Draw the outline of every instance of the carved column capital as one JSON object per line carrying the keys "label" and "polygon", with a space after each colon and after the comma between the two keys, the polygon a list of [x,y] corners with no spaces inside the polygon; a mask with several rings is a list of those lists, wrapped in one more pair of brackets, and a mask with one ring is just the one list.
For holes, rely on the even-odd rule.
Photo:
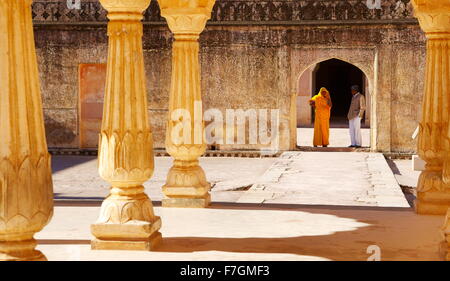
{"label": "carved column capital", "polygon": [[122,13],[124,17],[126,17],[130,15],[130,14],[137,13],[142,15],[145,10],[149,7],[151,0],[99,0],[104,9],[108,11],[109,15],[117,13]]}
{"label": "carved column capital", "polygon": [[450,18],[450,0],[412,0],[412,4],[415,11],[415,15],[418,19],[422,28],[429,38],[435,37],[437,36],[442,37],[443,33],[448,35],[446,37],[450,38]]}
{"label": "carved column capital", "polygon": [[167,19],[168,25],[170,29],[174,34],[176,38],[180,35],[195,35],[198,37],[205,27],[206,23],[209,18],[206,14],[193,14],[189,15],[181,14],[170,14],[166,12],[168,11],[164,11],[160,14]]}
{"label": "carved column capital", "polygon": [[169,28],[176,36],[185,34],[198,35],[204,30],[206,23],[211,17],[211,13],[215,2],[215,0],[193,0],[189,1],[181,0],[159,0],[161,11],[161,16],[167,20]]}

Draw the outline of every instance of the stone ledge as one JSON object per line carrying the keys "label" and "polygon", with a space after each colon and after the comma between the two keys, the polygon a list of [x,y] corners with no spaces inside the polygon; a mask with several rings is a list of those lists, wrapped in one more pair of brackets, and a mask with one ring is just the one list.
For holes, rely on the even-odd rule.
{"label": "stone ledge", "polygon": [[[223,151],[209,150],[201,157],[232,157],[255,158],[275,158],[280,156],[284,151],[280,151],[274,154],[266,154],[260,151]],[[50,148],[49,153],[54,156],[98,156],[98,149],[68,149]],[[154,152],[155,157],[171,157],[164,149],[155,149]]]}
{"label": "stone ledge", "polygon": [[[328,20],[306,21],[220,21],[222,22],[212,21],[208,22],[206,26],[319,26],[342,25],[416,25],[420,25],[416,19],[400,19],[398,20]],[[65,22],[43,21],[37,21],[33,21],[34,26],[107,26],[107,21],[89,21]],[[165,26],[167,25],[165,21],[143,21],[143,25],[154,26]]]}
{"label": "stone ledge", "polygon": [[400,153],[393,152],[391,153],[384,153],[384,155],[386,159],[395,160],[411,160],[413,156],[416,153],[404,153],[398,152]]}

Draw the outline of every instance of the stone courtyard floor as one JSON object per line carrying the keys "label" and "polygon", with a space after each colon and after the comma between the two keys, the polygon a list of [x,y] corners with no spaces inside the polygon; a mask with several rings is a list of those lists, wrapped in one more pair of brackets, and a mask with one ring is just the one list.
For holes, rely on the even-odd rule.
{"label": "stone courtyard floor", "polygon": [[91,251],[89,245],[91,237],[90,225],[96,221],[102,200],[108,193],[108,184],[98,176],[96,159],[92,157],[58,156],[53,157],[54,183],[56,206],[53,220],[43,231],[36,235],[40,250],[51,260],[368,260],[367,248],[374,245],[380,247],[382,260],[439,260],[440,227],[445,219],[441,216],[420,216],[416,215],[402,192],[398,181],[413,182],[416,174],[407,172],[407,162],[393,162],[388,164],[381,154],[348,152],[288,152],[277,158],[202,158],[201,162],[209,181],[213,184],[212,195],[213,205],[207,209],[169,209],[159,207],[162,196],[161,189],[172,160],[167,157],[156,157],[155,162],[155,175],[145,185],[147,192],[154,202],[156,214],[162,217],[164,242],[156,252],[105,251]]}

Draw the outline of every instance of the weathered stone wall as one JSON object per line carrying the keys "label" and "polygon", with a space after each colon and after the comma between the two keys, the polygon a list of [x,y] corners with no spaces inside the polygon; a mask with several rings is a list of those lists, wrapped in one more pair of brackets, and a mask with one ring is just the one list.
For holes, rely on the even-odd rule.
{"label": "weathered stone wall", "polygon": [[[281,149],[290,149],[295,145],[294,120],[296,116],[292,105],[301,73],[311,65],[330,58],[338,58],[353,64],[363,70],[369,79],[373,103],[372,114],[372,148],[382,151],[415,151],[415,141],[411,140],[411,136],[418,123],[422,95],[425,57],[425,39],[412,15],[408,1],[382,1],[382,10],[369,10],[362,0],[282,1],[241,1],[219,0],[214,10],[212,20],[201,37],[202,86],[205,108],[232,109],[264,108],[281,110]],[[34,3],[35,38],[37,46],[49,147],[77,148],[79,144],[78,119],[78,66],[82,63],[105,63],[107,54],[106,14],[97,1],[82,1],[82,10],[67,10],[66,1],[41,1]],[[155,147],[163,149],[171,69],[171,47],[172,37],[164,21],[160,18],[158,4],[154,1],[145,16],[144,37],[144,53],[146,65],[149,111],[155,138]],[[247,145],[233,148],[253,149],[258,147]]]}

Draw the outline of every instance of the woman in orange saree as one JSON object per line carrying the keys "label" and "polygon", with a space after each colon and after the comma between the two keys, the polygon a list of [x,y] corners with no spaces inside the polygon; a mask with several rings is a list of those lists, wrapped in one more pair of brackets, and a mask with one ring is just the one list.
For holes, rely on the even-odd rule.
{"label": "woman in orange saree", "polygon": [[321,146],[326,147],[329,145],[329,123],[332,105],[332,103],[329,91],[325,87],[321,88],[319,93],[310,100],[310,104],[315,110],[314,134],[314,138],[313,143],[315,147]]}

